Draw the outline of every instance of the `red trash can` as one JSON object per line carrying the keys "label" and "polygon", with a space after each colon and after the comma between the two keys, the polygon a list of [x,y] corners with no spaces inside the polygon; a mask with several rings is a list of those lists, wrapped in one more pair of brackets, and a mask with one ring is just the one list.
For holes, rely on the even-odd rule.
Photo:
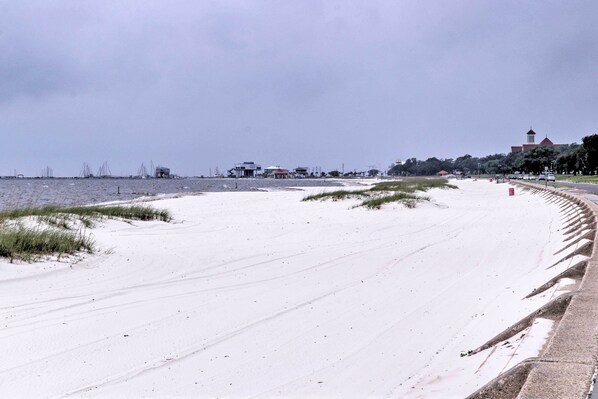
{"label": "red trash can", "polygon": [[509,196],[514,196],[515,192],[514,188],[510,187],[512,188],[509,188]]}

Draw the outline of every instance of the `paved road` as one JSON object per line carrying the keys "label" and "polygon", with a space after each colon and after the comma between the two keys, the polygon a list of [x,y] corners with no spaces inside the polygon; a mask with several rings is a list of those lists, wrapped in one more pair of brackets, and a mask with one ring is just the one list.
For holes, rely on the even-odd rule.
{"label": "paved road", "polygon": [[[559,187],[566,186],[580,190],[587,192],[584,196],[589,200],[595,203],[598,203],[598,184],[586,183],[576,183],[564,181],[558,181],[555,183],[548,183],[549,186],[555,186]],[[545,187],[546,183],[543,181],[538,181],[520,180],[529,183],[537,184]],[[519,179],[515,181],[520,181]]]}

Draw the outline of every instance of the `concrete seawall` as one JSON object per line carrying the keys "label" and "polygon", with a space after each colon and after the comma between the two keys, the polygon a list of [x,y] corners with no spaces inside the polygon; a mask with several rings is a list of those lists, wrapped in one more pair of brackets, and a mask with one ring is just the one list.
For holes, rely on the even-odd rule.
{"label": "concrete seawall", "polygon": [[590,257],[581,264],[576,264],[550,281],[534,290],[530,295],[534,295],[557,282],[561,278],[568,277],[578,280],[577,288],[567,294],[562,295],[507,329],[494,339],[489,341],[488,345],[501,336],[512,335],[539,316],[555,319],[555,326],[546,344],[538,357],[527,359],[489,383],[468,397],[468,399],[553,399],[587,399],[598,360],[598,255],[596,235],[596,223],[598,219],[598,205],[579,195],[560,191],[550,187],[543,187],[533,184],[516,182],[518,187],[546,197],[547,201],[557,203],[566,219],[564,226],[571,235],[572,242],[577,242],[582,238],[591,240],[585,245],[579,245],[575,252]]}

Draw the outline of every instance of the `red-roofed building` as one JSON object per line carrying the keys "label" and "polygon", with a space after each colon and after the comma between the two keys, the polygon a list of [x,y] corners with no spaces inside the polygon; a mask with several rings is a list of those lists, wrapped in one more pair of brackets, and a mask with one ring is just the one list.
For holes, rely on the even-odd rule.
{"label": "red-roofed building", "polygon": [[273,170],[272,173],[275,179],[285,179],[289,178],[289,172],[287,169],[279,168],[280,169]]}
{"label": "red-roofed building", "polygon": [[563,144],[555,144],[547,137],[540,142],[539,144],[535,144],[535,137],[536,133],[531,129],[527,133],[527,143],[520,146],[511,146],[511,152],[513,153],[518,152],[522,152],[533,149],[539,147],[543,147],[558,148]]}

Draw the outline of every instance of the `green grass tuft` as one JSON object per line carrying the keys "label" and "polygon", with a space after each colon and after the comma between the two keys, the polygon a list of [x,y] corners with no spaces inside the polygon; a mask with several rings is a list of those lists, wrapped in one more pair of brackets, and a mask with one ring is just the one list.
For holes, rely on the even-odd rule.
{"label": "green grass tuft", "polygon": [[44,223],[50,226],[67,230],[71,229],[70,216],[65,214],[54,214],[50,215],[38,216],[38,220],[42,223]]}
{"label": "green grass tuft", "polygon": [[342,200],[350,198],[358,198],[371,195],[365,190],[358,191],[340,190],[335,191],[319,193],[320,194],[310,195],[302,199],[302,201],[326,200],[329,199],[335,201]]}
{"label": "green grass tuft", "polygon": [[[88,213],[78,213],[78,215],[92,217],[99,214],[100,215],[109,218],[121,218],[127,220],[137,220],[146,221],[157,220],[167,222],[172,220],[170,213],[166,210],[159,210],[146,206],[140,206],[103,206],[91,207],[92,211]],[[83,209],[88,207],[82,207]]]}
{"label": "green grass tuft", "polygon": [[389,195],[382,196],[362,201],[361,205],[369,209],[380,209],[382,205],[389,203],[399,202],[409,208],[414,208],[417,203],[427,199],[426,197],[420,197],[414,194],[410,193],[399,192]]}
{"label": "green grass tuft", "polygon": [[411,178],[401,180],[386,181],[374,184],[370,189],[353,191],[341,190],[330,192],[326,192],[305,197],[302,201],[323,200],[331,200],[336,201],[351,198],[364,198],[360,205],[370,209],[380,209],[383,204],[395,202],[399,202],[410,208],[414,208],[418,202],[429,200],[429,198],[415,195],[418,191],[425,192],[433,188],[450,189],[456,189],[457,187],[448,183],[447,179]]}
{"label": "green grass tuft", "polygon": [[447,179],[437,179],[415,178],[410,179],[406,179],[398,181],[388,181],[374,184],[370,191],[394,191],[412,193],[418,191],[428,191],[429,189],[436,188],[448,189],[449,188],[456,189],[457,187],[448,183]]}
{"label": "green grass tuft", "polygon": [[129,206],[116,205],[110,206],[94,205],[96,206],[82,206],[64,207],[52,206],[33,208],[26,208],[9,210],[0,212],[0,220],[7,220],[35,216],[50,224],[63,223],[69,218],[62,215],[70,215],[77,216],[79,220],[85,220],[84,223],[88,224],[94,220],[105,218],[121,218],[127,220],[140,220],[144,221],[153,220],[158,220],[168,222],[172,219],[170,213],[166,210],[158,210],[148,206],[133,205]]}
{"label": "green grass tuft", "polygon": [[[82,251],[93,252],[93,241],[81,233],[81,228],[91,228],[97,220],[106,219],[140,220],[145,221],[156,220],[168,222],[173,219],[167,210],[159,210],[146,206],[135,205],[129,206],[116,205],[108,206],[97,205],[93,206],[59,207],[53,206],[9,210],[0,212],[0,257],[27,261],[34,260],[44,255],[58,254],[58,256],[73,254]],[[35,217],[44,228],[24,227],[21,219]]]}
{"label": "green grass tuft", "polygon": [[0,231],[0,256],[8,258],[12,261],[17,260],[31,261],[45,255],[57,254],[61,255],[66,254],[72,254],[83,251],[93,252],[93,242],[90,238],[78,233],[74,234],[70,232],[49,229],[29,228],[20,226],[18,227],[3,227]]}

